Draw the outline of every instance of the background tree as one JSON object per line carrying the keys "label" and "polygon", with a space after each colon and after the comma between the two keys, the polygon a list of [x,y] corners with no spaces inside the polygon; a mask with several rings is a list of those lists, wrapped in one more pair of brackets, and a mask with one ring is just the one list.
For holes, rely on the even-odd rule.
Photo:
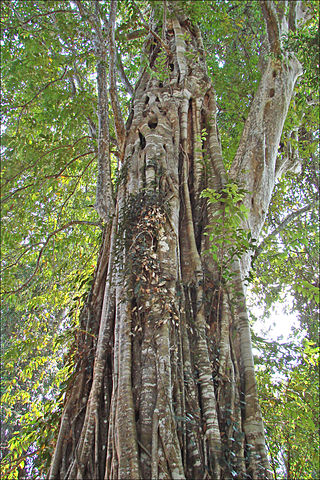
{"label": "background tree", "polygon": [[[264,434],[256,393],[244,283],[250,268],[250,253],[263,226],[277,178],[297,165],[298,157],[288,147],[277,155],[282,131],[301,66],[285,40],[289,32],[297,32],[298,20],[308,20],[307,3],[251,2],[125,2],[2,2],[5,66],[3,88],[4,110],[3,161],[4,207],[4,292],[14,312],[20,311],[17,332],[31,373],[40,368],[30,359],[35,349],[31,337],[44,339],[43,324],[59,330],[50,347],[55,354],[50,360],[42,348],[43,366],[67,350],[71,334],[76,336],[68,356],[73,372],[69,378],[49,477],[58,478],[267,478],[269,466],[264,445]],[[55,429],[48,429],[48,418],[56,413],[57,403],[38,414],[35,431],[44,430],[43,454],[28,449],[28,433],[23,447],[14,435],[11,440],[12,460],[21,465],[27,451],[38,471],[45,471]],[[12,389],[17,382],[13,364],[5,392],[7,402],[17,402]],[[5,359],[18,358],[19,341],[10,339]],[[292,145],[299,118],[285,131]],[[38,399],[36,391],[25,401],[27,414]],[[199,22],[209,52],[207,72]],[[26,377],[19,373],[19,393]],[[218,112],[210,75],[217,90]],[[94,260],[100,240],[101,245],[96,268]],[[54,392],[46,390],[49,405]],[[17,474],[9,465],[7,475]],[[93,210],[94,197],[99,218]],[[25,370],[22,360],[17,372]],[[128,118],[125,126],[121,112]]]}
{"label": "background tree", "polygon": [[[257,377],[260,402],[267,431],[267,445],[271,466],[275,479],[282,479],[317,478],[319,470],[319,432],[318,428],[319,420],[319,348],[305,341],[302,347],[298,346],[296,342],[284,343],[270,342],[266,345],[260,338],[259,345],[259,357],[257,361]],[[264,361],[260,360],[263,352]]]}

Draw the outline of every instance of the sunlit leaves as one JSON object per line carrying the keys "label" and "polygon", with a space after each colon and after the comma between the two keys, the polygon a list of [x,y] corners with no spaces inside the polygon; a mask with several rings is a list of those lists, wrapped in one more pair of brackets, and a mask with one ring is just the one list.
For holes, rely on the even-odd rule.
{"label": "sunlit leaves", "polygon": [[278,479],[295,478],[301,478],[310,479],[317,478],[319,471],[319,458],[318,454],[319,436],[318,428],[319,400],[319,383],[316,378],[319,365],[319,349],[314,343],[304,342],[304,347],[298,347],[291,344],[286,344],[279,346],[263,344],[263,359],[257,360],[258,366],[257,377],[261,406],[267,433],[267,443],[271,466]]}
{"label": "sunlit leaves", "polygon": [[312,179],[313,175],[318,176],[318,172],[308,166],[309,174],[307,171],[289,175],[278,183],[271,204],[267,222],[265,226],[265,231],[270,233],[278,226],[289,213],[300,208],[310,202],[310,209],[296,218],[283,230],[269,240],[264,246],[264,250],[255,263],[255,278],[254,287],[260,302],[264,300],[267,308],[275,301],[281,301],[287,297],[282,293],[290,289],[295,303],[289,306],[298,312],[300,320],[303,326],[308,332],[310,340],[318,339],[317,329],[319,293],[319,229],[316,185],[309,180],[308,176]]}
{"label": "sunlit leaves", "polygon": [[221,272],[224,281],[228,284],[232,275],[231,270],[232,262],[236,259],[240,259],[244,254],[254,247],[255,242],[250,232],[243,228],[243,224],[247,216],[248,212],[242,201],[245,196],[248,192],[234,183],[227,183],[218,193],[212,189],[206,189],[202,192],[201,196],[208,199],[211,204],[216,207],[212,214],[213,220],[207,227],[207,235],[209,236],[210,244],[209,252],[218,266]]}
{"label": "sunlit leaves", "polygon": [[206,10],[203,14],[200,22],[203,32],[205,46],[208,52],[207,59],[209,73],[212,77],[217,96],[218,114],[217,119],[223,150],[225,165],[229,168],[238,146],[244,123],[260,77],[258,65],[262,58],[261,46],[264,27],[258,2],[237,1],[233,2],[213,2],[205,2]]}
{"label": "sunlit leaves", "polygon": [[[80,24],[77,12],[69,2],[2,2],[2,122],[2,171],[1,184],[2,206],[2,288],[5,294],[1,318],[1,329],[4,353],[2,360],[6,373],[2,378],[2,414],[4,454],[11,448],[11,455],[4,461],[6,478],[15,478],[18,473],[15,464],[25,468],[32,464],[41,469],[45,458],[49,459],[55,430],[46,428],[58,406],[55,399],[62,391],[61,384],[70,373],[70,365],[61,371],[63,356],[73,341],[78,312],[73,297],[85,294],[76,278],[70,282],[73,273],[80,271],[88,277],[92,275],[96,259],[100,229],[90,223],[99,220],[94,210],[97,142],[88,127],[88,118],[94,124],[96,120],[95,103],[94,57],[87,24]],[[63,228],[75,220],[89,222]],[[41,459],[33,451],[41,452]],[[5,443],[11,438],[11,447]],[[13,435],[13,428],[19,433]]]}

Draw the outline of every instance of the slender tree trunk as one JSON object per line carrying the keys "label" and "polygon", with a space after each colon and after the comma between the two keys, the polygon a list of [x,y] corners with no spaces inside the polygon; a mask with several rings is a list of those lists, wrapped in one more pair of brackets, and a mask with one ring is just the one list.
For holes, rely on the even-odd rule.
{"label": "slender tree trunk", "polygon": [[[203,479],[224,480],[233,478],[262,480],[270,478],[262,421],[257,396],[243,278],[250,265],[248,257],[233,265],[233,282],[229,289],[222,286],[219,268],[206,252],[209,246],[204,227],[213,220],[215,208],[199,196],[206,186],[218,190],[227,183],[216,125],[215,94],[207,73],[200,33],[184,16],[168,15],[161,35],[165,48],[150,34],[145,47],[150,63],[142,72],[135,89],[130,119],[127,123],[119,185],[113,222],[106,229],[91,293],[79,320],[81,324],[75,373],[68,390],[58,438],[49,475],[49,479]],[[299,67],[293,62],[286,67],[270,60],[259,87],[231,173],[231,179],[240,180],[252,192],[245,200],[250,209],[247,227],[257,236],[263,223],[276,176],[276,153],[286,113]],[[161,58],[165,58],[165,68],[159,68]],[[200,137],[204,129],[208,136]]]}

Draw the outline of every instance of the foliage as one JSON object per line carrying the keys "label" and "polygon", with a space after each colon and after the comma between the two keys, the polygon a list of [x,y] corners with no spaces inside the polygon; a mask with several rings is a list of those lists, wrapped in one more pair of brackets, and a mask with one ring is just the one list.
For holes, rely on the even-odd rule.
{"label": "foliage", "polygon": [[295,343],[284,344],[273,342],[268,343],[256,338],[256,344],[259,349],[259,357],[255,358],[258,366],[257,377],[261,408],[267,433],[267,444],[272,468],[275,480],[290,479],[297,480],[303,478],[307,480],[319,478],[320,469],[319,462],[319,349],[314,343],[305,341],[301,347]]}
{"label": "foliage", "polygon": [[[64,394],[74,367],[73,358],[75,341],[78,331],[78,317],[88,292],[88,282],[92,278],[91,274],[87,278],[85,271],[73,278],[76,295],[65,304],[69,306],[63,311],[58,311],[56,306],[48,303],[43,307],[40,303],[29,313],[21,313],[15,308],[2,308],[2,314],[9,320],[6,329],[2,329],[5,339],[2,358],[2,367],[6,368],[1,380],[1,409],[3,454],[7,453],[3,461],[2,474],[9,478],[16,479],[20,468],[28,476],[39,478],[47,471],[51,458],[52,450],[57,432]],[[35,305],[40,297],[34,297]]]}
{"label": "foliage", "polygon": [[[254,263],[254,274],[253,291],[256,295],[256,301],[265,306],[266,312],[273,302],[284,302],[288,291],[292,295],[294,302],[289,308],[298,312],[301,325],[308,333],[309,340],[318,342],[319,294],[319,231],[318,192],[319,172],[316,162],[318,153],[312,154],[309,158],[310,152],[302,166],[302,171],[295,173],[291,173],[279,181],[274,192],[263,234],[267,238],[263,245],[263,250]],[[277,230],[288,216],[290,212],[302,210],[305,206],[306,210],[292,219],[285,228]],[[278,233],[275,235],[269,235],[274,231]]]}
{"label": "foliage", "polygon": [[210,247],[209,252],[217,264],[222,276],[221,280],[225,283],[229,284],[232,276],[231,266],[235,259],[241,259],[243,255],[254,247],[256,242],[249,231],[242,226],[247,216],[248,211],[243,202],[244,197],[248,192],[234,183],[228,183],[218,192],[209,188],[204,190],[200,196],[207,198],[212,205],[218,204],[220,208],[214,209],[212,214],[214,221],[207,226],[210,243]]}
{"label": "foliage", "polygon": [[[208,70],[213,79],[214,87],[216,91],[218,111],[217,119],[224,156],[225,166],[229,168],[234,157],[238,146],[246,118],[260,78],[260,68],[266,52],[262,48],[265,31],[264,24],[258,2],[252,1],[218,2],[205,2],[207,12],[202,12],[199,19],[203,33],[204,43],[207,53]],[[192,2],[196,5],[204,2]]]}
{"label": "foliage", "polygon": [[303,82],[309,91],[317,92],[320,80],[319,57],[319,31],[317,19],[319,18],[319,2],[314,0],[308,0],[306,3],[309,9],[310,13],[308,21],[304,25],[297,29],[290,32],[284,44],[284,49],[295,52],[295,53],[302,64],[304,69]]}

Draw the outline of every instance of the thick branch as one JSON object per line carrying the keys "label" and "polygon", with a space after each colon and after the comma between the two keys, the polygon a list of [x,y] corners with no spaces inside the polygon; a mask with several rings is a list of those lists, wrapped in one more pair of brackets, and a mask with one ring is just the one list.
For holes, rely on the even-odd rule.
{"label": "thick branch", "polygon": [[307,21],[312,18],[316,11],[317,6],[314,6],[314,11],[311,5],[306,2],[302,2],[301,0],[294,1],[289,1],[289,27],[292,31],[296,30],[298,25],[303,25]]}
{"label": "thick branch", "polygon": [[98,173],[96,199],[96,209],[98,213],[104,220],[108,220],[114,214],[114,204],[112,190],[110,156],[109,146],[110,142],[109,126],[108,105],[107,78],[105,61],[98,60],[97,65],[98,102],[99,135],[98,133]]}
{"label": "thick branch", "polygon": [[276,163],[281,136],[296,80],[302,72],[301,66],[295,56],[291,56],[282,63],[271,58],[269,59],[252,103],[248,117],[246,121],[238,149],[229,173],[231,178],[241,183],[251,193],[247,196],[246,205],[249,209],[248,225],[254,238],[258,238],[266,215],[277,175],[277,167]]}
{"label": "thick branch", "polygon": [[133,31],[129,32],[126,34],[125,35],[125,39],[128,40],[133,40],[139,38],[140,38],[145,35],[145,30],[144,28],[142,29],[137,29]]}
{"label": "thick branch", "polygon": [[82,1],[78,0],[74,0],[74,2],[77,6],[80,14],[82,16],[83,20],[88,21],[93,27],[96,31],[99,30],[101,31],[101,28],[99,24],[94,17],[87,8]]}
{"label": "thick branch", "polygon": [[118,53],[116,60],[117,64],[117,68],[120,79],[127,93],[131,96],[133,96],[134,90],[131,84],[130,83],[128,78],[126,74],[121,60],[121,57]]}
{"label": "thick branch", "polygon": [[[98,107],[99,135],[98,133],[98,172],[95,207],[102,220],[109,221],[114,214],[114,209],[113,188],[111,178],[111,172],[110,151],[109,147],[110,141],[110,132],[109,128],[107,76],[106,70],[107,62],[107,54],[104,35],[101,26],[101,21],[99,3],[95,1],[94,5],[95,13],[92,15],[80,0],[74,0],[83,19],[88,20],[94,29],[95,33],[95,45],[97,60],[97,65],[96,69],[97,73]],[[104,22],[107,28],[109,26]]]}
{"label": "thick branch", "polygon": [[166,30],[167,16],[167,0],[163,0],[163,17],[162,34],[162,40],[165,41]]}
{"label": "thick branch", "polygon": [[266,23],[267,31],[268,38],[271,50],[275,55],[280,55],[280,36],[281,34],[279,26],[278,17],[273,1],[267,0],[261,0],[260,5],[261,3],[261,9]]}
{"label": "thick branch", "polygon": [[297,27],[297,8],[299,3],[300,3],[299,1],[293,2],[291,0],[289,7],[289,26],[290,30],[295,31]]}
{"label": "thick branch", "polygon": [[115,32],[115,27],[117,4],[117,0],[112,0],[111,5],[110,11],[109,26],[109,52],[110,56],[109,63],[109,69],[110,89],[109,89],[112,108],[114,117],[114,121],[117,139],[118,146],[121,152],[124,141],[125,132],[125,128],[120,107],[119,100],[117,92],[116,79],[116,67],[115,69],[116,61]]}

